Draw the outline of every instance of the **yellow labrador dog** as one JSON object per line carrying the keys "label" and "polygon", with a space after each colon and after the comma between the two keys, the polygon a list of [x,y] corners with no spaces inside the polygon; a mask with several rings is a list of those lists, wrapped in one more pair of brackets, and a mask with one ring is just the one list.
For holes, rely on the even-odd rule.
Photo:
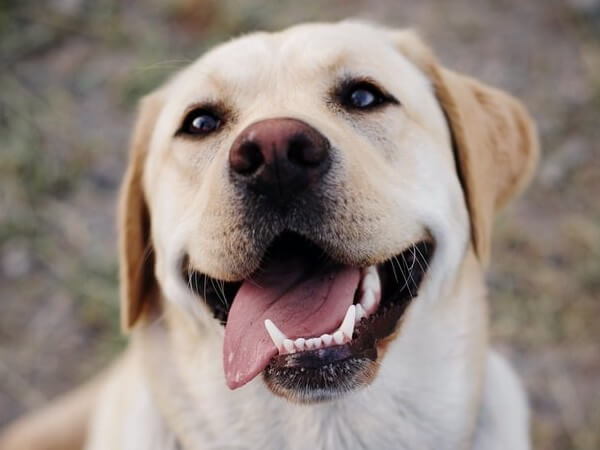
{"label": "yellow labrador dog", "polygon": [[122,324],[132,337],[126,354],[101,378],[6,431],[1,449],[173,450],[212,449],[529,449],[527,404],[516,376],[504,360],[489,348],[484,272],[489,256],[493,215],[523,188],[536,164],[538,148],[534,123],[518,101],[502,92],[442,67],[428,48],[411,31],[393,31],[359,23],[299,25],[278,33],[255,33],[216,47],[142,101],[120,204]]}

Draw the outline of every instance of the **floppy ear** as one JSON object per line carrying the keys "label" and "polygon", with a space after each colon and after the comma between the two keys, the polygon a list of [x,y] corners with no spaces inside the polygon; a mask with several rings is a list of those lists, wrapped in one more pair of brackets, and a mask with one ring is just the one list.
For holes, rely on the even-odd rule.
{"label": "floppy ear", "polygon": [[481,261],[485,264],[489,261],[493,220],[496,212],[504,206],[528,184],[539,157],[539,148],[535,124],[523,106],[513,97],[470,78],[455,73],[440,67],[435,80],[437,95],[447,117],[452,133],[460,177],[462,182],[471,218],[471,231],[475,249]]}
{"label": "floppy ear", "polygon": [[121,326],[124,332],[128,332],[140,317],[150,293],[156,285],[154,274],[154,260],[150,235],[150,217],[142,185],[143,170],[150,140],[158,114],[162,105],[162,101],[158,94],[153,94],[141,100],[137,120],[130,145],[129,162],[121,188],[118,219],[120,264]]}
{"label": "floppy ear", "polygon": [[539,148],[535,123],[519,101],[507,94],[470,78],[448,70],[440,66],[430,50],[425,46],[415,33],[410,31],[397,33],[395,39],[404,54],[416,64],[432,80],[438,100],[446,116],[452,136],[457,167],[470,216],[472,241],[476,253],[484,266],[489,261],[493,220],[496,212],[505,205],[523,189],[530,179],[539,157]]}

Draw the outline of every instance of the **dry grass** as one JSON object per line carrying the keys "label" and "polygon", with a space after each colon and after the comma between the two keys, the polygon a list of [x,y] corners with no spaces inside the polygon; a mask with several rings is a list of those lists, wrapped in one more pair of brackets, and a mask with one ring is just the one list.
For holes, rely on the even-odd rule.
{"label": "dry grass", "polygon": [[124,345],[118,331],[114,213],[115,194],[124,166],[126,141],[136,99],[209,46],[225,38],[254,29],[275,29],[303,20],[328,20],[357,15],[395,25],[416,25],[450,65],[507,89],[522,97],[538,119],[545,154],[531,191],[499,217],[490,280],[494,340],[515,364],[526,381],[534,410],[534,433],[537,449],[600,449],[600,328],[594,323],[600,315],[600,97],[600,4],[596,1],[444,1],[412,2],[339,0],[330,2],[179,0],[166,7],[156,0],[142,5],[111,0],[55,0],[47,3],[0,0],[0,181],[0,296],[3,300],[0,327],[0,424],[43,402],[95,372]]}

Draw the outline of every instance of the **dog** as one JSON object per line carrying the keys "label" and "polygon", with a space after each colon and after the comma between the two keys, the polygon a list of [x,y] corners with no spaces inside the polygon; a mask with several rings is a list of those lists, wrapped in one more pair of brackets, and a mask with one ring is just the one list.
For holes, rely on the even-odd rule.
{"label": "dog", "polygon": [[350,21],[331,24],[303,24],[275,33],[253,33],[215,47],[142,100],[122,189],[119,213],[122,328],[131,335],[129,346],[119,360],[96,380],[5,430],[1,449],[171,450],[177,449],[527,449],[530,445],[527,402],[518,379],[506,361],[489,347],[485,273],[489,258],[494,214],[526,186],[540,153],[534,123],[519,101],[505,93],[443,67],[415,32]]}

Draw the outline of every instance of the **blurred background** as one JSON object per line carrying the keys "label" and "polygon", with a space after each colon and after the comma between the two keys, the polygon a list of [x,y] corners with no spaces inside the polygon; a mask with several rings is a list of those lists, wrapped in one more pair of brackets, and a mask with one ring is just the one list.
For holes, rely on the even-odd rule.
{"label": "blurred background", "polygon": [[0,425],[45,402],[100,370],[125,344],[118,327],[117,267],[114,216],[116,194],[125,166],[127,142],[138,98],[216,43],[255,29],[275,30],[302,21],[360,17],[399,27],[415,26],[449,66],[507,90],[521,98],[538,121],[544,155],[531,190],[498,217],[489,281],[494,344],[511,360],[526,383],[532,405],[535,447],[541,449],[600,449],[600,85],[600,0],[509,0],[451,1],[337,0],[269,1],[189,0],[163,1],[73,0],[0,0]]}

